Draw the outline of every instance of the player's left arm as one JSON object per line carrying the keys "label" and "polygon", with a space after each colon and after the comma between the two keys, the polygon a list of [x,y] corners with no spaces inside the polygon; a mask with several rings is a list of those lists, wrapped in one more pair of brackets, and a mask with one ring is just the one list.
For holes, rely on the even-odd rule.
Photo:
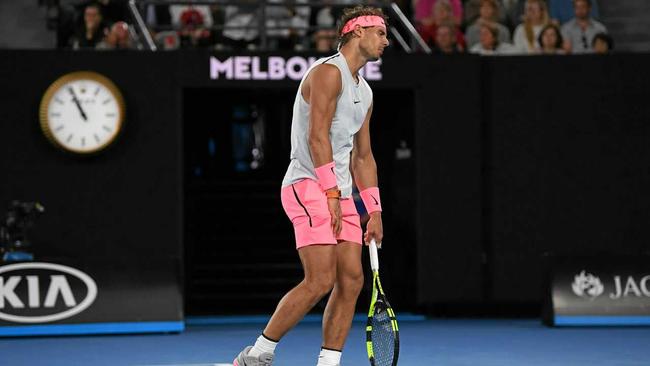
{"label": "player's left arm", "polygon": [[[377,166],[371,149],[370,132],[369,127],[373,106],[371,105],[361,128],[354,137],[354,146],[351,158],[351,169],[356,185],[360,192],[372,187],[378,187]],[[383,238],[383,228],[382,224],[381,211],[371,212],[367,226],[364,241],[368,244],[373,237],[377,243],[381,243]]]}

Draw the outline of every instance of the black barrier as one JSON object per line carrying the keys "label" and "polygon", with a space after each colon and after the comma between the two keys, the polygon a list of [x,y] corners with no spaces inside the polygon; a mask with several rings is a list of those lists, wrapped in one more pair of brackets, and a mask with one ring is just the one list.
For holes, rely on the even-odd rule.
{"label": "black barrier", "polygon": [[650,256],[636,257],[621,257],[613,256],[608,258],[579,257],[554,259],[551,266],[549,295],[548,308],[544,309],[544,321],[547,325],[564,326],[595,326],[650,325]]}
{"label": "black barrier", "polygon": [[650,106],[646,100],[650,90],[650,70],[644,66],[650,59],[649,55],[622,55],[613,57],[584,56],[566,57],[522,57],[485,60],[487,85],[484,91],[490,110],[486,117],[486,169],[484,202],[486,206],[485,225],[489,230],[486,236],[487,274],[490,289],[487,301],[505,303],[540,303],[544,273],[543,258],[548,254],[559,257],[630,255],[635,256],[647,253],[650,240],[650,192],[647,188],[650,184]]}
{"label": "black barrier", "polygon": [[[179,108],[180,94],[175,87],[173,74],[177,61],[168,55],[133,55],[54,52],[2,51],[0,55],[0,79],[2,83],[0,117],[0,216],[5,217],[5,207],[12,200],[41,202],[45,210],[30,229],[31,247],[24,249],[34,256],[31,262],[14,262],[10,255],[0,266],[0,335],[107,333],[178,331],[184,329],[181,287],[182,269],[182,200]],[[49,85],[65,73],[90,69],[111,79],[124,95],[127,114],[123,130],[117,141],[106,150],[93,156],[81,156],[56,149],[45,137],[39,127],[39,103]]]}
{"label": "black barrier", "polygon": [[481,201],[481,112],[481,65],[479,57],[454,57],[435,60],[430,66],[429,74],[418,91],[416,115],[416,210],[418,303],[422,304],[477,303],[483,299]]}

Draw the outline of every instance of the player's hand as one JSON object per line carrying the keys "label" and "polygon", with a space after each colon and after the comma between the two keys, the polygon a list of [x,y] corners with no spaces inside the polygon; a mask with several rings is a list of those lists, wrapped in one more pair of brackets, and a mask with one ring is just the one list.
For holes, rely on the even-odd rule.
{"label": "player's hand", "polygon": [[342,217],[340,205],[340,200],[335,198],[328,198],[327,201],[328,207],[331,217],[331,223],[333,232],[336,238],[341,233],[342,227]]}
{"label": "player's hand", "polygon": [[380,247],[383,239],[383,227],[382,223],[381,212],[374,212],[370,214],[370,218],[366,226],[366,230],[365,234],[364,239],[365,244],[368,245],[372,239],[375,239],[377,246]]}

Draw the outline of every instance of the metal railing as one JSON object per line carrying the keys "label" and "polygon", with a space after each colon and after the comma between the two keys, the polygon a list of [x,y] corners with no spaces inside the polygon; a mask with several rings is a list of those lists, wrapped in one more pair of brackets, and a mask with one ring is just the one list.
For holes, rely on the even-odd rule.
{"label": "metal railing", "polygon": [[[313,1],[303,2],[293,1],[275,2],[267,0],[251,0],[242,5],[242,1],[226,0],[129,0],[128,7],[133,19],[134,29],[139,42],[148,50],[157,52],[158,48],[153,38],[149,27],[142,17],[141,12],[148,5],[233,5],[255,9],[257,18],[255,24],[243,26],[229,26],[225,24],[215,24],[210,29],[218,31],[232,29],[257,29],[259,36],[259,50],[264,51],[269,50],[269,30],[294,29],[304,32],[314,31],[333,28],[320,26],[268,26],[267,21],[267,7],[290,6],[297,8],[302,7],[318,7],[327,6],[335,8],[342,8],[355,6],[346,1]],[[431,53],[430,47],[426,44],[413,25],[396,3],[385,1],[380,1],[375,5],[383,8],[389,16],[390,22],[388,31],[396,43],[407,53],[412,53],[420,50],[425,53]],[[174,30],[170,27],[158,27],[154,30]]]}

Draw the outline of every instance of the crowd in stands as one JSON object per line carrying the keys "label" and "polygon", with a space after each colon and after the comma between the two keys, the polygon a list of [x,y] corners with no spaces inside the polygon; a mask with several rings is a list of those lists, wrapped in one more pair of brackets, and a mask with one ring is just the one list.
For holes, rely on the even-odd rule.
{"label": "crowd in stands", "polygon": [[437,54],[449,54],[466,52],[484,55],[609,53],[613,47],[613,42],[604,25],[596,20],[597,10],[594,0],[488,0],[469,0],[462,4],[460,0],[415,0],[415,22],[419,33]]}
{"label": "crowd in stands", "polygon": [[[609,53],[613,48],[613,41],[604,25],[597,20],[599,12],[595,0],[402,0],[399,4],[411,18],[419,34],[436,55],[468,53],[485,55]],[[337,48],[336,23],[343,9],[341,0],[329,6],[327,0],[315,4],[306,0],[267,0],[263,6],[258,0],[242,0],[231,3],[207,5],[188,5],[164,3],[140,3],[140,13],[158,47],[162,49],[195,48],[211,48],[217,50],[252,50],[263,49],[330,52]],[[135,49],[144,47],[136,34],[126,0],[95,0],[78,3],[61,12],[58,33],[58,47],[78,49]],[[379,5],[384,2],[346,0],[349,7],[358,3]]]}

